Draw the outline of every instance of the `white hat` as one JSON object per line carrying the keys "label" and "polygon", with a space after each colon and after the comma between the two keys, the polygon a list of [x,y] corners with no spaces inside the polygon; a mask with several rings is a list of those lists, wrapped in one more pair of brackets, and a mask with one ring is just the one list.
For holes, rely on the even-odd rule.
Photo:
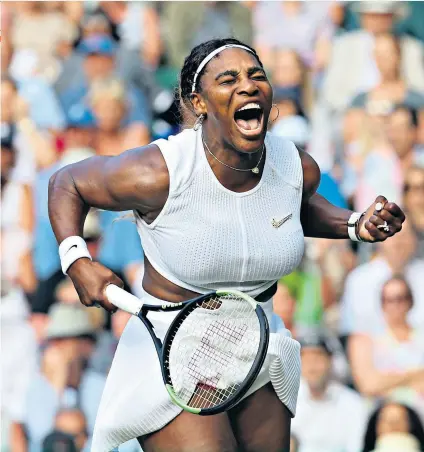
{"label": "white hat", "polygon": [[46,339],[65,338],[70,338],[95,334],[95,329],[91,323],[89,314],[86,309],[79,305],[60,303],[53,305],[49,312],[49,321],[47,326]]}
{"label": "white hat", "polygon": [[354,11],[361,13],[387,14],[395,14],[399,16],[406,16],[406,10],[404,2],[399,2],[395,0],[390,1],[382,0],[380,1],[365,1],[355,2],[355,5],[353,7]]}

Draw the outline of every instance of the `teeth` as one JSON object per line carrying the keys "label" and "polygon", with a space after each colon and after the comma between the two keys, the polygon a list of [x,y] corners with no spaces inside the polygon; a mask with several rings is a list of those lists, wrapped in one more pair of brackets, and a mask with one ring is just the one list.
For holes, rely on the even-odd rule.
{"label": "teeth", "polygon": [[246,105],[237,110],[237,111],[241,111],[249,109],[261,109],[260,105],[256,103],[250,103]]}

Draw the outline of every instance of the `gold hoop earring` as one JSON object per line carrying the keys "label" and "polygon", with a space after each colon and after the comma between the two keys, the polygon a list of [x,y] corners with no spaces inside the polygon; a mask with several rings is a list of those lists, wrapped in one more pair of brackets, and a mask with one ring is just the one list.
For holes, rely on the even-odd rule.
{"label": "gold hoop earring", "polygon": [[272,104],[272,106],[271,110],[272,112],[272,108],[276,108],[277,112],[277,116],[273,119],[270,119],[270,122],[273,123],[278,119],[280,113],[277,104],[273,103],[275,104]]}
{"label": "gold hoop earring", "polygon": [[202,125],[206,115],[202,114],[198,116],[194,124],[193,128],[195,131],[199,130],[199,129]]}

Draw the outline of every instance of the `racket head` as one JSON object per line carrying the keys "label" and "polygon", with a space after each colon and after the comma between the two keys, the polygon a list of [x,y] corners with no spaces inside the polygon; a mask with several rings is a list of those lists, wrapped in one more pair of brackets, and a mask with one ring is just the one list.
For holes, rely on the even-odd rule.
{"label": "racket head", "polygon": [[250,388],[260,371],[266,357],[269,339],[269,325],[264,311],[254,299],[241,292],[233,290],[219,290],[190,301],[178,314],[172,323],[164,339],[161,360],[162,374],[166,388],[173,402],[185,410],[194,414],[211,415],[226,411],[238,403]]}

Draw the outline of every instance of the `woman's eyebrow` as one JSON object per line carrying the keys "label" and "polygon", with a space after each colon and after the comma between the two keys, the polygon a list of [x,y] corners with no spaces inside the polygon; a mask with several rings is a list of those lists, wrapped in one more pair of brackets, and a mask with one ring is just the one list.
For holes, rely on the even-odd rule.
{"label": "woman's eyebrow", "polygon": [[[215,81],[222,77],[226,76],[230,76],[237,77],[239,73],[240,72],[234,69],[230,70],[232,69],[221,72],[215,77]],[[250,68],[247,70],[248,75],[251,75],[256,72],[261,72],[265,74],[265,72],[263,68],[259,66],[255,66]]]}
{"label": "woman's eyebrow", "polygon": [[252,67],[247,70],[249,76],[250,75],[251,75],[256,72],[261,72],[265,74],[265,70],[261,67],[259,66],[256,66]]}
{"label": "woman's eyebrow", "polygon": [[236,77],[239,73],[239,71],[232,69],[234,70],[227,70],[220,73],[215,77],[215,80],[217,80],[222,77],[227,76],[231,76]]}

